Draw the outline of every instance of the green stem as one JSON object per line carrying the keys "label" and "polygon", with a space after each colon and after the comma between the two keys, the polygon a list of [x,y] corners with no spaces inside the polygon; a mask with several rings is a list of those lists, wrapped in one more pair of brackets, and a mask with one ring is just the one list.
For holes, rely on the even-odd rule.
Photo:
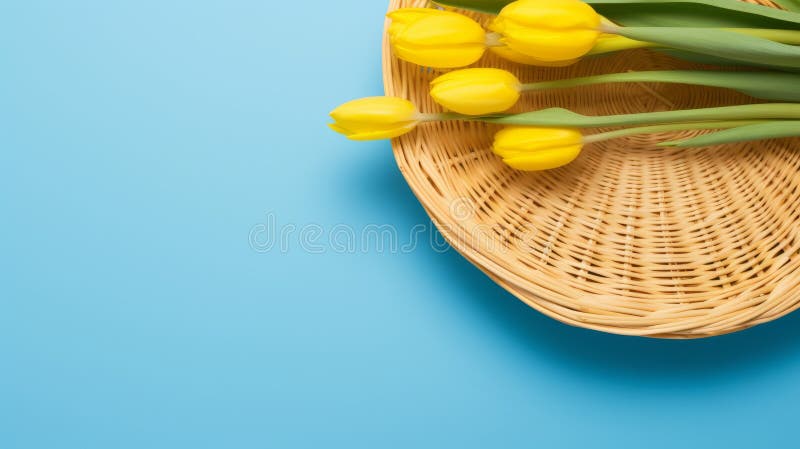
{"label": "green stem", "polygon": [[[628,38],[622,35],[617,35],[612,38],[601,38],[587,55],[597,55],[640,48],[646,48],[661,47],[658,43],[649,42]],[[719,28],[719,30],[728,31],[790,45],[800,45],[800,30],[768,29],[746,28]],[[617,28],[612,26],[609,30],[613,30]]]}
{"label": "green stem", "polygon": [[452,119],[480,121],[505,125],[538,126],[565,126],[585,128],[655,124],[740,120],[787,119],[800,120],[800,103],[766,103],[712,108],[681,110],[601,116],[589,116],[578,114],[568,110],[559,108],[552,108],[517,114],[479,117],[470,117],[451,114],[445,118]]}
{"label": "green stem", "polygon": [[[708,55],[743,63],[760,66],[766,66],[784,69],[800,69],[800,47],[774,41],[755,35],[732,32],[727,29],[717,28],[669,27],[623,27],[605,24],[601,27],[603,32],[622,36],[635,40],[654,43],[661,47],[672,48],[702,55]],[[790,34],[797,31],[785,30]],[[748,29],[752,33],[754,29]]]}
{"label": "green stem", "polygon": [[793,45],[800,45],[800,30],[769,29],[747,28],[721,28],[725,31],[731,31],[737,33],[770,40],[776,42]]}
{"label": "green stem", "polygon": [[627,38],[623,36],[616,35],[612,37],[603,37],[598,40],[593,48],[586,54],[590,56],[595,55],[599,55],[640,48],[647,48],[658,47],[658,44]]}
{"label": "green stem", "polygon": [[729,143],[800,136],[800,121],[784,120],[777,121],[765,121],[728,129],[681,140],[664,142],[658,145],[665,146],[690,147],[717,145]]}
{"label": "green stem", "polygon": [[757,98],[769,100],[784,101],[800,101],[800,74],[773,71],[753,72],[668,70],[663,71],[651,71],[616,73],[590,76],[562,80],[539,82],[521,85],[521,91],[536,91],[550,89],[560,89],[591,85],[611,83],[647,82],[676,83],[716,87],[732,89]]}
{"label": "green stem", "polygon": [[634,135],[690,130],[721,129],[725,129],[756,124],[765,123],[765,121],[753,120],[739,120],[737,121],[727,121],[688,123],[675,123],[660,125],[637,127],[629,128],[588,135],[584,137],[584,144],[593,143]]}

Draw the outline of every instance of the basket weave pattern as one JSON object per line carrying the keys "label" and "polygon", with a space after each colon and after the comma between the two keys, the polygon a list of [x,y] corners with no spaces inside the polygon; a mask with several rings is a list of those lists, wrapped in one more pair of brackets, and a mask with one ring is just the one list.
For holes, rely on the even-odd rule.
{"label": "basket weave pattern", "polygon": [[[587,146],[573,164],[549,172],[524,173],[507,167],[491,151],[492,136],[498,127],[481,123],[445,122],[424,124],[415,131],[392,141],[399,169],[439,229],[452,246],[504,288],[535,309],[568,324],[619,334],[669,338],[697,338],[732,332],[778,318],[800,305],[800,138],[754,142],[699,149],[664,149],[654,145],[666,137],[689,136],[699,131],[631,137]],[[751,103],[749,98],[727,90],[671,84],[611,84],[598,86],[524,94],[515,112],[559,106],[584,114],[602,115]],[[525,83],[623,71],[700,67],[645,49],[611,56],[592,58],[566,68],[535,68],[508,62],[488,53],[477,65],[509,69]],[[428,83],[440,73],[397,60],[384,37],[383,69],[386,94],[409,98],[424,112],[440,111],[428,95]],[[427,5],[425,0],[392,0],[390,9]],[[486,16],[471,14],[484,23]]]}

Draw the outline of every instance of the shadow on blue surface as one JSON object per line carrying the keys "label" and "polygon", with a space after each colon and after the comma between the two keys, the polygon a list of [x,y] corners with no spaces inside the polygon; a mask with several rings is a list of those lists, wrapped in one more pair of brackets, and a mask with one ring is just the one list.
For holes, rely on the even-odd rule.
{"label": "shadow on blue surface", "polygon": [[[800,350],[800,312],[769,323],[730,335],[694,340],[666,340],[620,336],[568,326],[547,317],[530,308],[500,287],[452,249],[432,257],[438,261],[425,268],[441,270],[430,275],[452,279],[452,288],[461,291],[455,296],[460,301],[452,307],[470,307],[508,336],[512,344],[519,345],[533,357],[545,358],[564,368],[590,371],[594,375],[615,382],[631,381],[640,384],[681,382],[688,379],[711,382],[730,381],[764,370],[772,363],[778,363],[796,355]],[[367,150],[369,154],[349,167],[344,188],[354,201],[361,201],[368,207],[389,202],[409,216],[414,223],[429,223],[429,219],[408,186],[391,158],[385,157],[380,148]]]}

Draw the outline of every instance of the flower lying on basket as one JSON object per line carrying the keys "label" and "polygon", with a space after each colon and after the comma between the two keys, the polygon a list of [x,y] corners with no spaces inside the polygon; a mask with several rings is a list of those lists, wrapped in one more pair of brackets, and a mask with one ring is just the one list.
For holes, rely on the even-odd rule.
{"label": "flower lying on basket", "polygon": [[[698,0],[682,0],[713,9],[712,26],[679,26],[682,16],[665,1],[603,0],[445,0],[444,4],[496,14],[486,28],[465,14],[430,8],[404,8],[389,13],[390,24],[387,32],[394,53],[399,59],[429,67],[450,69],[471,65],[481,59],[487,49],[506,59],[527,65],[560,66],[572,64],[587,56],[646,47],[692,60],[754,66],[752,70],[682,70],[615,73],[544,82],[524,83],[511,72],[493,68],[469,68],[447,72],[433,79],[430,86],[430,97],[445,110],[439,113],[422,113],[408,100],[391,97],[370,97],[346,103],[333,111],[331,128],[357,141],[400,137],[426,122],[450,120],[480,121],[507,126],[495,135],[493,150],[507,165],[520,170],[533,171],[557,168],[575,160],[585,145],[625,136],[687,130],[708,130],[713,132],[686,139],[663,141],[660,146],[703,146],[762,139],[800,136],[800,72],[800,13],[773,9],[731,0],[716,0],[707,6]],[[536,91],[612,83],[678,83],[730,89],[772,103],[606,116],[584,116],[564,109],[554,108],[508,115],[521,96]],[[620,128],[604,132],[586,132],[599,127]],[[626,9],[612,8],[613,4],[626,4]],[[636,10],[643,19],[637,21]]]}
{"label": "flower lying on basket", "polygon": [[453,71],[438,77],[431,82],[430,94],[434,101],[450,111],[467,115],[485,115],[507,111],[514,106],[522,93],[527,92],[611,83],[644,82],[680,83],[732,89],[759,99],[778,101],[800,101],[800,74],[773,71],[747,72],[712,71],[689,71],[683,70],[630,72],[600,75],[563,80],[523,84],[512,74],[505,70],[490,68],[473,68]]}
{"label": "flower lying on basket", "polygon": [[[449,120],[476,120],[509,126],[496,134],[493,149],[510,167],[528,171],[547,170],[565,165],[577,157],[583,145],[633,135],[697,129],[725,130],[682,140],[662,142],[663,146],[692,147],[770,138],[800,136],[800,103],[775,103],[605,116],[584,116],[564,109],[554,108],[525,113],[476,117],[453,114],[421,114],[410,101],[394,97],[373,97],[353,101],[342,105],[331,113],[335,121],[330,127],[354,140],[368,140],[396,137],[411,131],[422,122]],[[582,134],[581,128],[629,126],[618,130],[592,134]]]}
{"label": "flower lying on basket", "polygon": [[590,6],[579,0],[517,0],[503,7],[485,31],[477,21],[459,13],[427,8],[404,8],[389,13],[388,17],[392,22],[388,30],[390,42],[398,58],[421,65],[440,68],[455,68],[473,64],[489,49],[511,61],[535,65],[568,65],[593,52],[598,53],[648,46],[686,51],[696,55],[709,55],[735,62],[785,69],[800,69],[800,48],[791,44],[800,44],[800,14],[788,13],[781,18],[794,25],[794,29],[775,29],[728,27],[722,28],[621,26],[605,20]]}
{"label": "flower lying on basket", "polygon": [[424,118],[411,102],[403,99],[392,97],[370,97],[352,101],[340,106],[329,114],[336,121],[329,127],[353,140],[373,140],[397,137],[411,131]]}

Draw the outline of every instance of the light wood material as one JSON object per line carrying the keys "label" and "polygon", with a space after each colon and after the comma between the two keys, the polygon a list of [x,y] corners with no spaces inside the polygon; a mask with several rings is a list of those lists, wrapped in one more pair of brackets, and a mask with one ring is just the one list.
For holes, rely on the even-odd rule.
{"label": "light wood material", "polygon": [[[667,338],[698,338],[728,333],[772,320],[795,310],[800,304],[800,139],[754,142],[699,149],[662,149],[653,145],[658,140],[697,132],[632,137],[588,146],[574,163],[550,172],[526,173],[507,168],[490,150],[496,126],[475,123],[448,122],[422,124],[416,131],[392,141],[398,167],[432,219],[452,246],[509,292],[540,312],[568,324],[619,334]],[[671,84],[618,84],[524,94],[517,111],[559,106],[581,113],[600,115],[741,104],[754,100],[730,91]],[[699,67],[646,49],[591,59],[567,68],[539,68],[517,65],[488,54],[476,65],[506,68],[526,82],[626,71]],[[428,84],[438,73],[396,59],[384,38],[384,77],[386,94],[409,98],[424,112],[440,111],[428,95]],[[427,5],[425,0],[393,0],[389,9]],[[484,22],[488,17],[471,14]]]}

